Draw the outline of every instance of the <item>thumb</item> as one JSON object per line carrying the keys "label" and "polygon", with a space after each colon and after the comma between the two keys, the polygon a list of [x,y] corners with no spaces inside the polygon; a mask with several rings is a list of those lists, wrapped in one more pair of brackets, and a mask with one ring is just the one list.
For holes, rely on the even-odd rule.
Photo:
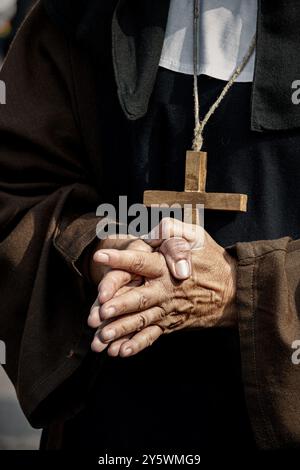
{"label": "thumb", "polygon": [[189,242],[182,238],[171,238],[164,241],[160,248],[160,252],[164,255],[169,269],[171,273],[176,279],[183,280],[187,279],[191,276],[192,272],[191,253],[191,248]]}
{"label": "thumb", "polygon": [[201,226],[188,224],[175,219],[165,218],[144,238],[144,241],[154,248],[156,248],[164,254],[170,271],[175,278],[181,280],[188,279],[192,273],[191,252],[193,250],[203,248],[205,234],[204,230]]}

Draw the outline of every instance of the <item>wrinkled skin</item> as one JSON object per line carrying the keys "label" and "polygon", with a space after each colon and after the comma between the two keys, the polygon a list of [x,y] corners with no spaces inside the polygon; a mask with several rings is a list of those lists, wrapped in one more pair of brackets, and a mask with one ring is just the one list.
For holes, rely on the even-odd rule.
{"label": "wrinkled skin", "polygon": [[[101,283],[99,298],[92,310],[89,321],[90,325],[98,329],[92,346],[94,350],[100,352],[109,346],[108,353],[113,356],[119,355],[125,357],[136,354],[149,346],[162,335],[183,329],[208,328],[220,326],[229,327],[236,324],[234,304],[236,288],[236,267],[234,259],[205,232],[201,228],[189,226],[185,239],[193,249],[189,260],[192,270],[192,275],[184,280],[175,279],[170,272],[166,260],[166,256],[159,252],[140,251],[131,247],[124,251],[106,249],[98,251],[95,256],[101,264],[123,273],[129,271],[135,274],[142,285],[132,284],[125,287],[118,282],[112,283],[110,277],[114,271],[105,275]],[[173,237],[168,243],[168,252],[179,253],[185,247],[183,239]],[[196,242],[200,237],[204,244],[199,250]],[[163,246],[166,241],[162,241],[160,248],[164,252]],[[104,291],[107,297],[101,297]]]}

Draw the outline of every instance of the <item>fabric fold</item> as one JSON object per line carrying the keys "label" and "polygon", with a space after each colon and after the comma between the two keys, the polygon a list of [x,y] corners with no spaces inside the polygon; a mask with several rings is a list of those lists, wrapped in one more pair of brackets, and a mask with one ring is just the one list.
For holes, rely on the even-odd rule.
{"label": "fabric fold", "polygon": [[299,389],[300,385],[300,368],[292,362],[293,342],[300,338],[300,304],[299,297],[300,243],[291,241],[288,237],[279,240],[248,243],[238,243],[235,248],[228,250],[237,255],[238,263],[237,298],[243,381],[249,413],[258,448],[273,449],[295,447],[295,442],[300,442],[300,430],[298,414],[300,407]]}

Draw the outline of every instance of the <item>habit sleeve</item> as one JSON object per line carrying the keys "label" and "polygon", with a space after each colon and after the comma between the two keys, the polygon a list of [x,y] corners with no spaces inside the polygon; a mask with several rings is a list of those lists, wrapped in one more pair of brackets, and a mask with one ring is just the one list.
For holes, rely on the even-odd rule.
{"label": "habit sleeve", "polygon": [[259,447],[271,449],[285,448],[299,446],[300,438],[300,423],[299,419],[300,403],[300,366],[293,363],[292,356],[295,351],[292,347],[294,341],[300,340],[300,241],[291,241],[288,237],[280,240],[237,244],[235,250],[239,261],[238,276],[238,304],[240,337],[244,385],[252,424]]}
{"label": "habit sleeve", "polygon": [[5,82],[7,91],[7,104],[0,107],[0,257],[1,265],[0,288],[1,296],[0,339],[5,341],[7,349],[6,371],[14,384],[23,410],[33,425],[46,425],[50,416],[45,415],[33,418],[34,413],[43,401],[78,368],[89,349],[90,332],[86,325],[87,313],[95,294],[76,270],[76,262],[85,249],[95,238],[96,216],[95,209],[100,202],[98,193],[93,185],[88,165],[88,158],[81,132],[75,97],[68,46],[67,42],[51,24],[39,3],[18,35],[11,49],[1,73],[0,79]]}

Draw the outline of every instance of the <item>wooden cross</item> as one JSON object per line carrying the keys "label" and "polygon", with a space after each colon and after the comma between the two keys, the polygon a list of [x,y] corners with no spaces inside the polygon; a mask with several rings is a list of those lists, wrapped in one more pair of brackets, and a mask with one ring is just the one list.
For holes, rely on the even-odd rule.
{"label": "wooden cross", "polygon": [[247,195],[241,194],[219,193],[210,193],[206,192],[207,169],[207,152],[188,151],[186,157],[185,192],[165,191],[153,191],[149,190],[144,193],[144,204],[147,206],[158,206],[165,203],[169,206],[176,204],[182,207],[189,205],[193,206],[192,213],[184,213],[184,220],[193,223],[198,223],[199,217],[196,207],[197,204],[203,204],[205,209],[225,211],[232,211],[247,212]]}

